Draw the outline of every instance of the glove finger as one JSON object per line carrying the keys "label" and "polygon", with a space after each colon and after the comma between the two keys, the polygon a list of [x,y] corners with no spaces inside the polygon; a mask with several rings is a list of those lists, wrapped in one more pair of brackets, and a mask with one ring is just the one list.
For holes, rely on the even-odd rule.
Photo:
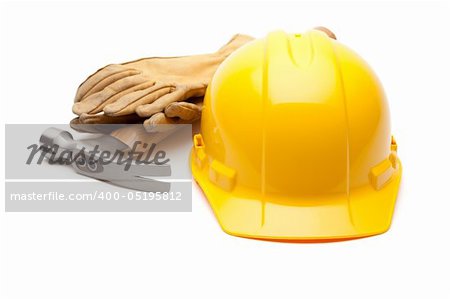
{"label": "glove finger", "polygon": [[112,117],[102,114],[83,114],[78,117],[71,120],[70,124],[71,128],[80,132],[99,133],[109,134],[111,132],[122,127],[126,124],[142,124],[145,120],[145,118],[142,118],[135,114],[128,115],[116,117]]}
{"label": "glove finger", "polygon": [[[102,103],[99,107],[92,111],[92,113],[98,113],[103,111],[107,105],[114,103],[118,100],[122,98],[124,96],[137,91],[146,89],[150,87],[154,86],[155,83],[152,81],[146,81],[146,82],[133,86],[118,93],[113,96],[106,101]],[[127,113],[123,113],[120,115],[130,114],[134,113],[134,110],[130,111]]]}
{"label": "glove finger", "polygon": [[146,119],[140,117],[136,114],[132,114],[121,116],[114,117],[103,114],[82,114],[79,118],[79,122],[83,124],[127,124],[142,123]]}
{"label": "glove finger", "polygon": [[[96,92],[91,90],[98,84],[104,80],[109,81],[111,76],[118,76],[118,74],[127,71],[132,71],[137,72],[136,70],[132,70],[121,65],[113,64],[100,69],[93,74],[88,77],[84,82],[82,82],[78,88],[77,93],[75,97],[75,103],[87,96],[87,93],[94,93]],[[98,92],[101,89],[96,88]]]}
{"label": "glove finger", "polygon": [[176,117],[187,121],[194,121],[200,118],[201,116],[202,106],[202,102],[197,103],[183,102],[175,102],[170,104],[165,108],[164,112],[167,117],[171,117],[172,118]]}
{"label": "glove finger", "polygon": [[177,127],[172,125],[184,124],[189,124],[192,122],[184,120],[183,120],[179,118],[170,118],[166,116],[162,111],[151,116],[149,119],[145,120],[143,124],[146,131],[149,132],[164,132],[171,131],[177,128]]}
{"label": "glove finger", "polygon": [[154,114],[163,111],[166,106],[171,103],[177,101],[182,101],[186,92],[186,91],[182,89],[178,89],[157,99],[150,104],[141,105],[136,108],[136,112],[139,116],[144,117],[149,117]]}
{"label": "glove finger", "polygon": [[113,102],[126,94],[152,86],[155,82],[148,81],[148,79],[140,75],[133,76],[121,79],[106,87],[101,91],[93,94],[87,97],[82,101],[78,102],[74,104],[72,109],[74,113],[79,115],[85,113],[95,114],[102,111],[103,107],[104,107],[108,104]]}
{"label": "glove finger", "polygon": [[144,121],[144,124],[147,126],[153,126],[167,124],[176,124],[176,120],[168,117],[162,112],[160,112],[153,115],[148,119]]}
{"label": "glove finger", "polygon": [[91,88],[85,94],[81,96],[80,96],[77,91],[76,100],[74,101],[82,101],[87,97],[92,94],[93,94],[102,90],[106,87],[126,77],[135,76],[133,75],[138,75],[140,72],[136,70],[126,70],[121,72],[113,74],[101,80]]}
{"label": "glove finger", "polygon": [[118,99],[112,103],[104,107],[103,110],[107,115],[114,116],[127,115],[125,114],[135,113],[136,109],[138,106],[154,102],[157,99],[169,93],[174,89],[173,85],[162,84],[158,84],[158,83],[150,87],[127,94]]}
{"label": "glove finger", "polygon": [[200,83],[189,86],[177,86],[176,90],[154,101],[153,103],[140,106],[136,108],[136,113],[142,117],[148,117],[158,112],[162,111],[171,103],[179,101],[183,101],[191,97],[199,97],[204,96],[207,84],[203,83]]}

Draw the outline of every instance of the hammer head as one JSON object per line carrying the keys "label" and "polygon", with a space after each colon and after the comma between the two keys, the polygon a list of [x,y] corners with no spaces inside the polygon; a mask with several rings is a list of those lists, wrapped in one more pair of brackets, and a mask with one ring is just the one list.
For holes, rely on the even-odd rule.
{"label": "hammer head", "polygon": [[40,137],[40,142],[43,147],[51,148],[52,146],[56,144],[60,147],[68,149],[72,149],[74,144],[74,140],[72,135],[68,132],[54,127],[50,127],[43,132]]}

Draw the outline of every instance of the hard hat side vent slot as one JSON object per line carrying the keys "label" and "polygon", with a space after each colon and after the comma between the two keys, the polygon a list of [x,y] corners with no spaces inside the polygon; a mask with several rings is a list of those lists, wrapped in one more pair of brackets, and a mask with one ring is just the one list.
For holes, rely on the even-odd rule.
{"label": "hard hat side vent slot", "polygon": [[202,134],[197,134],[195,135],[194,136],[194,146],[197,148],[204,148],[204,144],[203,139],[201,135]]}
{"label": "hard hat side vent slot", "polygon": [[201,169],[206,165],[207,161],[207,156],[205,151],[205,147],[202,136],[201,134],[196,134],[193,139],[194,147],[194,157],[196,165]]}
{"label": "hard hat side vent slot", "polygon": [[369,180],[373,188],[377,191],[381,189],[387,184],[388,184],[392,177],[399,169],[399,163],[398,158],[396,152],[397,148],[397,144],[395,143],[395,139],[392,138],[391,145],[391,152],[388,158],[384,160],[377,165],[372,168],[369,174]]}
{"label": "hard hat side vent slot", "polygon": [[229,191],[231,191],[234,187],[235,183],[236,171],[233,169],[214,159],[210,166],[209,173],[209,180],[223,189]]}

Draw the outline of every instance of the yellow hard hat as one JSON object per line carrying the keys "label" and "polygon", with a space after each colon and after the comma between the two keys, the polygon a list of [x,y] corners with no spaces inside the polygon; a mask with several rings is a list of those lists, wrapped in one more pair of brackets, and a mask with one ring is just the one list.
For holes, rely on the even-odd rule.
{"label": "yellow hard hat", "polygon": [[236,51],[221,64],[207,90],[201,124],[201,134],[195,135],[191,161],[193,175],[209,201],[223,230],[230,234],[245,237],[267,239],[317,241],[349,239],[379,234],[389,229],[401,178],[401,164],[396,154],[397,144],[391,135],[388,105],[381,84],[366,62],[350,49],[317,29],[301,34],[289,34],[279,31],[268,34],[266,38],[253,41]]}

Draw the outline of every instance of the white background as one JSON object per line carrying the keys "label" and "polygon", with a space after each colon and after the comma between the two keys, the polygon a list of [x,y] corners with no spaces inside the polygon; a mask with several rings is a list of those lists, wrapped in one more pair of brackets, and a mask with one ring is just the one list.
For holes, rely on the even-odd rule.
{"label": "white background", "polygon": [[[275,28],[297,33],[320,24],[332,28],[340,40],[354,49],[370,63],[382,80],[390,102],[393,130],[399,145],[399,155],[404,165],[404,175],[392,226],[387,234],[355,241],[320,244],[294,244],[257,241],[233,237],[222,232],[200,190],[194,186],[193,213],[0,213],[1,246],[2,298],[163,298],[167,297],[234,298],[405,298],[411,296],[426,298],[449,298],[450,162],[449,131],[450,127],[449,60],[449,5],[443,2],[337,3],[190,3],[2,3],[1,8],[0,73],[1,123],[64,123],[72,118],[71,106],[77,86],[88,75],[103,65],[142,57],[183,55],[215,51],[235,33],[239,32],[261,37]],[[0,131],[4,140],[4,125]]]}

